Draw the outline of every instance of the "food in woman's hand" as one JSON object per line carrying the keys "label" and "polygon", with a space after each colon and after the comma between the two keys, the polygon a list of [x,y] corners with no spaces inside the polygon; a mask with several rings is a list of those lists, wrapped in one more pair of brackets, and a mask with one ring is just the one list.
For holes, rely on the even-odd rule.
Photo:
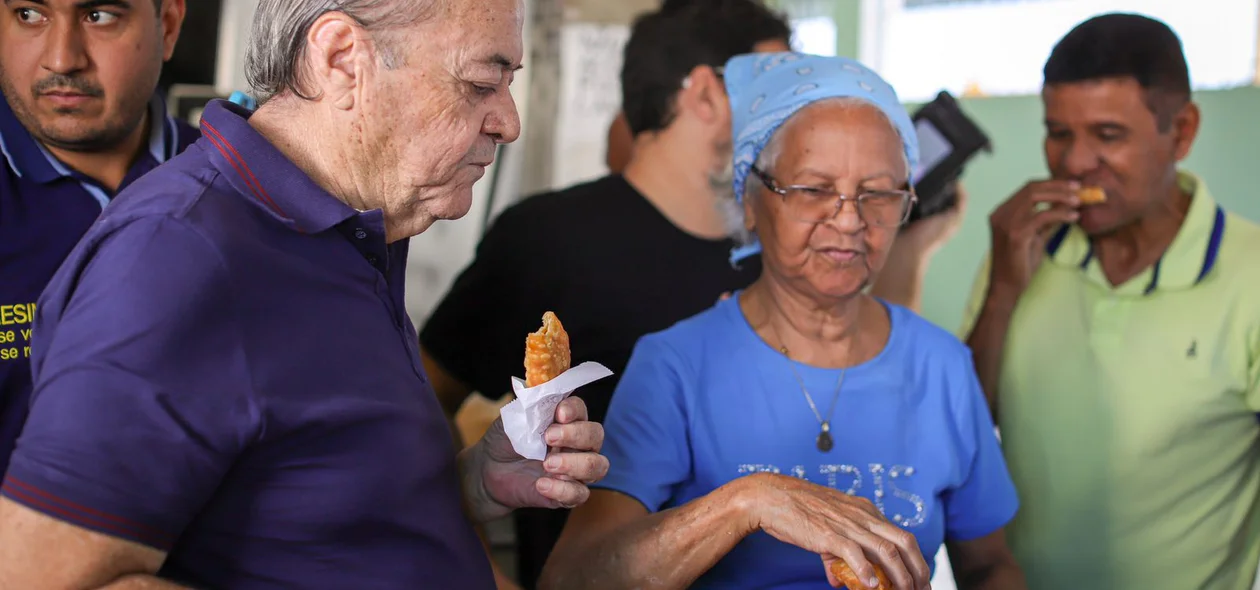
{"label": "food in woman's hand", "polygon": [[877,565],[872,564],[879,585],[871,588],[861,581],[846,561],[842,559],[833,562],[830,568],[833,575],[841,582],[843,586],[849,590],[893,590],[893,587],[887,578],[883,570]]}
{"label": "food in woman's hand", "polygon": [[1106,202],[1107,198],[1105,191],[1101,187],[1087,186],[1077,191],[1077,196],[1081,205],[1094,205]]}
{"label": "food in woman's hand", "polygon": [[570,368],[571,358],[568,335],[556,315],[549,311],[544,314],[542,327],[537,331],[528,335],[526,341],[526,348],[524,364],[526,372],[526,387],[533,387],[548,382]]}

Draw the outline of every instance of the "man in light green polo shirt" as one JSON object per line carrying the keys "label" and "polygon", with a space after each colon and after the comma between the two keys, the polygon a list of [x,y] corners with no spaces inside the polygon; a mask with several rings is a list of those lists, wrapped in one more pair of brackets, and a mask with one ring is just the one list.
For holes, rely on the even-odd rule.
{"label": "man in light green polo shirt", "polygon": [[[992,250],[977,281],[963,329],[1001,432],[1009,467],[1021,497],[1021,510],[1006,533],[1032,589],[1165,590],[1246,590],[1252,587],[1260,550],[1260,227],[1217,206],[1202,179],[1177,168],[1195,140],[1200,114],[1190,99],[1189,75],[1178,37],[1161,22],[1133,15],[1105,15],[1082,23],[1058,43],[1044,68],[1045,154],[1051,180],[1031,182],[992,213]],[[1106,203],[1082,206],[1076,192],[1083,185],[1104,188]]]}

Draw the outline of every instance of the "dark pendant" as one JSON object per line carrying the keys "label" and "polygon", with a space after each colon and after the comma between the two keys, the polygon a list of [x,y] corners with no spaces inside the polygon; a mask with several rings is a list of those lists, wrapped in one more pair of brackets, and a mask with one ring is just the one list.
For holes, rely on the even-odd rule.
{"label": "dark pendant", "polygon": [[822,452],[829,452],[833,447],[833,440],[827,428],[824,428],[817,437],[816,444],[817,448]]}

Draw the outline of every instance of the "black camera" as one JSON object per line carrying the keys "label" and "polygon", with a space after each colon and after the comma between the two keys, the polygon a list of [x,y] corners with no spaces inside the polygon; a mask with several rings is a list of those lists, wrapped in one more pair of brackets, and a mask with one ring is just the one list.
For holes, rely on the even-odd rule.
{"label": "black camera", "polygon": [[934,100],[924,105],[912,115],[918,138],[920,153],[920,161],[914,173],[917,202],[910,212],[909,223],[947,211],[957,203],[956,183],[966,164],[980,151],[992,152],[990,138],[960,108],[954,97],[943,90]]}

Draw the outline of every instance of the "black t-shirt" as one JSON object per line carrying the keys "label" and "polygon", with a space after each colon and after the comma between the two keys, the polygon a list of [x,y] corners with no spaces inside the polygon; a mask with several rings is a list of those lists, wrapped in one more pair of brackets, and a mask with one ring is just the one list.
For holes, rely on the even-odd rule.
{"label": "black t-shirt", "polygon": [[459,380],[492,399],[511,391],[510,377],[524,377],[523,359],[526,334],[539,329],[544,311],[554,311],[570,334],[573,364],[594,360],[610,368],[615,375],[582,388],[578,393],[587,403],[592,420],[603,422],[614,387],[639,337],[662,329],[711,307],[722,293],[746,287],[760,274],[760,259],[749,258],[734,269],[729,262],[731,241],[699,239],[675,226],[618,174],[562,190],[530,197],[502,212],[482,239],[473,262],[462,272],[419,334],[422,345],[441,366]]}

